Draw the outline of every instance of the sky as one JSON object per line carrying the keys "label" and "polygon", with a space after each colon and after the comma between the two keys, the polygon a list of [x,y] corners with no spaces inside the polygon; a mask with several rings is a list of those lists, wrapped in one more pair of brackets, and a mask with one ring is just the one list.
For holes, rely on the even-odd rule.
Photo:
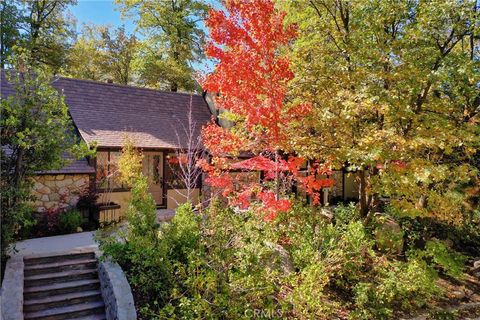
{"label": "sky", "polygon": [[121,15],[116,6],[112,0],[78,0],[77,4],[71,7],[70,10],[77,20],[77,28],[80,32],[83,23],[88,24],[94,23],[95,24],[108,24],[116,27],[118,26],[125,25],[126,31],[129,33],[133,33],[135,26],[133,21],[127,19],[123,20],[121,19]]}

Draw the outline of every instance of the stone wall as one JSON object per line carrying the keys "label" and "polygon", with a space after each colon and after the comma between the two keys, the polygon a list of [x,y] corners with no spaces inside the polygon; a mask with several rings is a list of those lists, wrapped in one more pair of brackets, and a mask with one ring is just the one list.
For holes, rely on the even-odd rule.
{"label": "stone wall", "polygon": [[102,296],[105,304],[106,316],[106,320],[133,320],[137,319],[133,297],[130,286],[121,268],[117,263],[113,262],[109,259],[99,259],[98,272],[101,288]]}
{"label": "stone wall", "polygon": [[42,212],[48,209],[56,207],[67,207],[76,205],[81,191],[88,187],[90,178],[88,174],[71,174],[67,175],[61,174],[55,175],[38,175],[33,178],[34,183],[33,194],[36,198],[34,206],[38,212]]}
{"label": "stone wall", "polygon": [[0,294],[0,311],[1,315],[0,319],[7,320],[18,320],[23,319],[23,305],[24,299],[23,295],[24,291],[24,267],[23,256],[14,256],[9,259],[6,264],[5,273]]}

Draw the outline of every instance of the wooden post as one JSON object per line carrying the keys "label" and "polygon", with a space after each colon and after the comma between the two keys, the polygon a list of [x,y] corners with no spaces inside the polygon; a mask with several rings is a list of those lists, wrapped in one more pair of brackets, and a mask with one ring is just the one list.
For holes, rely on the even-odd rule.
{"label": "wooden post", "polygon": [[326,207],[329,206],[328,195],[329,197],[329,188],[324,188],[322,189],[323,195],[323,201],[322,201],[324,206]]}

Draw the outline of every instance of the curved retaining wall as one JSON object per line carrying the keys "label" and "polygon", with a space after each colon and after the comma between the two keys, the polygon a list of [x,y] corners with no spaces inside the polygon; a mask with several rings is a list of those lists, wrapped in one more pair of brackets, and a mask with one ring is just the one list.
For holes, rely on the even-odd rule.
{"label": "curved retaining wall", "polygon": [[101,285],[102,296],[105,304],[106,316],[107,320],[136,320],[137,318],[133,297],[130,286],[120,266],[116,263],[108,259],[106,260],[99,259],[98,268],[98,273]]}
{"label": "curved retaining wall", "polygon": [[23,305],[24,297],[23,299],[24,276],[24,264],[22,256],[13,256],[6,263],[5,275],[3,281],[0,295],[1,305],[1,313],[0,320],[24,320],[23,311]]}

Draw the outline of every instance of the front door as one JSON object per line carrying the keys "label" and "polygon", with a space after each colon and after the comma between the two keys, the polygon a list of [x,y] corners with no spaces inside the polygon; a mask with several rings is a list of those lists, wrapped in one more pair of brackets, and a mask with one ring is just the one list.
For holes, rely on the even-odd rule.
{"label": "front door", "polygon": [[163,158],[163,152],[143,152],[143,173],[148,179],[149,187],[149,191],[152,195],[157,205],[164,205],[163,196]]}

